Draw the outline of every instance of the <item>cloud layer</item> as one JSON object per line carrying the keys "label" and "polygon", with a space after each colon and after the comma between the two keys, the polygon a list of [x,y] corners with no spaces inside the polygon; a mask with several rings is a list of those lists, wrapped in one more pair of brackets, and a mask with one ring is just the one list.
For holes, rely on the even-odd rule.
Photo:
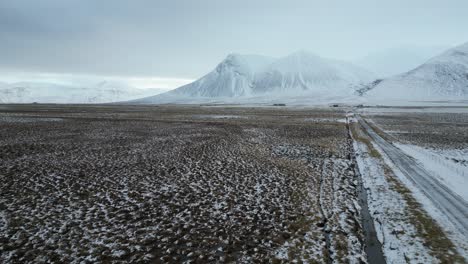
{"label": "cloud layer", "polygon": [[366,0],[360,1],[308,1],[302,0],[286,1],[248,0],[230,1],[208,0],[193,1],[185,0],[160,1],[140,0],[133,1],[115,0],[8,0],[0,2],[0,69],[33,72],[75,73],[98,75],[146,76],[191,79],[196,78],[212,69],[229,52],[256,53],[274,56],[282,56],[294,50],[305,49],[325,56],[348,59],[357,58],[376,51],[404,44],[419,45],[455,45],[468,40],[468,35],[466,31],[468,2],[463,0],[450,0],[446,1],[424,0],[405,1],[401,0],[383,1]]}

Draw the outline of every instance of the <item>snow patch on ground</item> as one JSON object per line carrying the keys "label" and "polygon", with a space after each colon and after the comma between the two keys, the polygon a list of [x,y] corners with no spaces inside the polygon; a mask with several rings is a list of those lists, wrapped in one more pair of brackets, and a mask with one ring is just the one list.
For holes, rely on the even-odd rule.
{"label": "snow patch on ground", "polygon": [[57,122],[65,120],[62,118],[49,118],[43,117],[39,118],[31,117],[25,117],[5,116],[0,116],[0,124],[1,122],[12,123],[21,123],[40,122]]}
{"label": "snow patch on ground", "polygon": [[193,117],[201,119],[244,119],[248,118],[247,116],[231,115],[196,115]]}
{"label": "snow patch on ground", "polygon": [[315,122],[334,122],[345,123],[347,122],[346,119],[342,118],[305,118],[304,121]]}

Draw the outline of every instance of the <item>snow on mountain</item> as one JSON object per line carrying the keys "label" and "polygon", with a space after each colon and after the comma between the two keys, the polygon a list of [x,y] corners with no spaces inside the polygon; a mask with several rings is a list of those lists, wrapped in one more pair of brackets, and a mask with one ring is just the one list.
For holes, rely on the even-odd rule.
{"label": "snow on mountain", "polygon": [[266,97],[271,98],[277,97],[284,98],[303,96],[320,96],[353,95],[353,86],[362,85],[375,79],[373,75],[365,70],[346,62],[322,58],[306,52],[301,51],[279,59],[275,59],[256,55],[248,55],[230,54],[211,72],[194,82],[163,94],[132,101],[134,103],[156,103],[179,102],[191,102],[223,99],[229,101],[250,101],[254,98]]}
{"label": "snow on mountain", "polygon": [[268,92],[277,93],[282,93],[286,95],[291,95],[303,92],[308,92],[332,94],[341,94],[350,92],[350,85],[371,81],[375,77],[365,70],[362,69],[349,63],[322,58],[313,54],[301,51],[279,59],[272,63],[265,71],[258,74],[254,80],[253,89],[255,94],[260,94]]}
{"label": "snow on mountain", "polygon": [[372,53],[362,58],[356,59],[353,63],[371,71],[381,78],[390,77],[413,69],[426,62],[431,58],[447,49],[447,46],[432,46],[428,47],[406,46],[400,46],[402,47],[397,47]]}
{"label": "snow on mountain", "polygon": [[450,49],[412,70],[393,77],[381,80],[361,89],[365,93],[366,97],[372,100],[396,100],[419,101],[442,100],[464,100],[468,99],[468,42],[457,47]]}
{"label": "snow on mountain", "polygon": [[260,72],[275,59],[257,55],[248,55],[230,54],[214,70],[198,80],[192,83],[183,86],[173,91],[169,92],[170,95],[180,95],[192,97],[228,97],[247,96],[252,93],[252,84],[257,72]]}
{"label": "snow on mountain", "polygon": [[90,87],[74,86],[51,83],[33,82],[0,83],[0,103],[30,103],[34,102],[43,103],[104,103],[127,100],[130,100],[163,92],[165,90],[155,89],[140,89],[128,86],[123,84],[104,81]]}

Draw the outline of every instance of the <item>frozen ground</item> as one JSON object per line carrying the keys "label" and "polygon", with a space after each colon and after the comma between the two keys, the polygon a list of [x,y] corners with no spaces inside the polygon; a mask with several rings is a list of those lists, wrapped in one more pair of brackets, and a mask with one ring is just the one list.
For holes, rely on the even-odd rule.
{"label": "frozen ground", "polygon": [[450,106],[450,104],[441,104],[440,106],[436,105],[431,105],[415,107],[416,106],[386,107],[369,107],[361,108],[358,112],[368,115],[373,114],[381,114],[388,113],[392,114],[401,113],[408,113],[412,114],[419,113],[468,113],[468,108],[466,105],[466,101],[458,106]]}
{"label": "frozen ground", "polygon": [[[366,263],[365,234],[362,223],[359,174],[356,170],[355,153],[369,196],[369,204],[387,260],[392,263],[406,261],[428,263],[446,262],[457,258],[442,232],[430,232],[431,240],[422,231],[420,221],[432,223],[430,217],[416,219],[409,211],[414,211],[414,203],[403,190],[403,184],[393,180],[385,163],[371,156],[376,153],[350,138],[344,111],[337,109],[267,107],[251,108],[219,106],[156,106],[2,105],[0,111],[0,260],[4,263],[35,263],[39,262],[72,263],[88,262],[213,263],[226,262],[249,263],[256,262],[285,263]],[[398,126],[395,118],[394,131],[413,130]],[[415,123],[402,119],[404,125]],[[446,131],[440,126],[436,133]],[[419,218],[424,210],[417,209]],[[465,130],[449,129],[457,133]],[[393,136],[408,136],[404,133]]]}
{"label": "frozen ground", "polygon": [[[3,107],[0,115],[0,263],[37,263],[44,262],[67,263],[103,262],[206,263],[234,262],[241,263],[264,262],[281,263],[302,262],[315,263],[361,263],[366,261],[357,190],[357,177],[353,170],[352,145],[345,123],[328,121],[344,118],[344,113],[319,110],[256,109],[153,106],[69,106],[20,105]],[[327,119],[326,122],[304,122],[305,118]],[[211,118],[214,116],[246,116],[250,118]]]}

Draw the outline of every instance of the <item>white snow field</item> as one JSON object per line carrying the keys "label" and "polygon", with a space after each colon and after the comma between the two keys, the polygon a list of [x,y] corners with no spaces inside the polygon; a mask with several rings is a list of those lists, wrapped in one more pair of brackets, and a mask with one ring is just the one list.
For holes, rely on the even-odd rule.
{"label": "white snow field", "polygon": [[26,82],[4,83],[0,83],[0,103],[61,103],[65,104],[76,103],[106,103],[129,100],[151,95],[163,92],[168,90],[156,89],[141,89],[117,83],[103,81],[92,86],[66,85],[53,83],[37,82]]}

